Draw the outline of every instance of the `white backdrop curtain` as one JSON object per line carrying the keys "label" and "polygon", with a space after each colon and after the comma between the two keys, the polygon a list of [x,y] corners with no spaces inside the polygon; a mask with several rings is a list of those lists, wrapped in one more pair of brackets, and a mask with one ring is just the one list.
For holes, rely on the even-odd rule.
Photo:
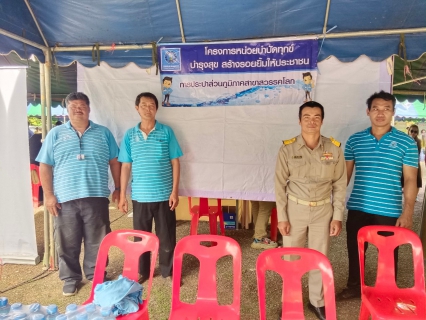
{"label": "white backdrop curtain", "polygon": [[26,87],[26,68],[9,69],[0,67],[0,130],[2,155],[0,161],[0,257],[4,263],[36,264],[39,260],[36,243],[34,216],[32,205],[32,200],[30,170],[26,98],[27,94]]}
{"label": "white backdrop curtain", "polygon": [[[291,138],[301,133],[298,121],[298,105],[270,105],[254,106],[245,106],[178,108],[159,107],[157,119],[173,128],[184,154],[181,160],[180,196],[189,196],[252,200],[274,200],[274,184],[273,180],[276,157],[283,140]],[[370,123],[365,111],[366,107],[365,101],[373,93],[382,89],[389,92],[391,85],[391,77],[387,72],[386,61],[380,63],[371,61],[368,57],[362,56],[352,63],[343,63],[332,57],[319,63],[319,70],[315,95],[315,99],[325,107],[325,118],[322,130],[323,135],[332,136],[344,144],[351,134],[367,127]],[[88,68],[78,65],[77,72],[78,90],[87,94],[91,100],[91,120],[110,128],[119,143],[125,131],[138,123],[139,117],[134,107],[136,97],[140,92],[149,91],[155,94],[161,103],[161,87],[159,75],[155,75],[155,68],[143,69],[131,64],[119,69],[112,68],[102,62],[100,67]]]}

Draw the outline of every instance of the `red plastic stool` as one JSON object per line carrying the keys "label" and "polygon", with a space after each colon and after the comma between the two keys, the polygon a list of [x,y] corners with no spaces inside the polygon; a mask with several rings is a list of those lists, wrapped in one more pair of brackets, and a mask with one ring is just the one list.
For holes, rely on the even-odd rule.
{"label": "red plastic stool", "polygon": [[38,166],[34,164],[30,164],[32,190],[33,208],[38,208],[39,204],[39,189],[41,186],[41,182],[39,172],[39,166]]}
{"label": "red plastic stool", "polygon": [[271,211],[271,220],[270,235],[270,239],[275,242],[277,241],[277,233],[278,229],[277,228],[278,222],[277,213],[277,209],[275,208],[274,207]]}
{"label": "red plastic stool", "polygon": [[[372,225],[361,228],[358,232],[357,238],[360,269],[361,291],[361,297],[360,320],[375,319],[426,319],[426,297],[423,253],[421,240],[415,232],[401,227],[377,225]],[[394,249],[404,244],[411,244],[414,284],[411,288],[399,288],[395,281],[395,272]],[[376,280],[374,286],[365,285],[365,252],[367,243],[374,245],[378,250],[378,258],[376,266],[377,270]],[[381,232],[388,232],[387,237]]]}
{"label": "red plastic stool", "polygon": [[[260,320],[266,320],[266,282],[266,271],[271,270],[279,274],[283,280],[281,319],[287,319],[298,320],[305,319],[303,306],[304,304],[302,293],[302,278],[304,274],[311,270],[315,270],[321,271],[324,296],[326,319],[331,320],[336,320],[336,310],[333,271],[330,263],[326,256],[319,252],[308,248],[276,248],[263,251],[259,255],[256,264],[256,271],[258,287],[258,295]],[[297,260],[283,260],[283,255],[292,255],[301,257]],[[380,318],[383,319],[392,319],[390,318]]]}
{"label": "red plastic stool", "polygon": [[217,235],[217,218],[219,218],[220,223],[221,235],[225,235],[225,231],[224,222],[221,203],[221,199],[217,199],[217,206],[209,206],[207,198],[200,198],[199,205],[192,206],[192,202],[191,197],[188,197],[190,213],[192,217],[191,220],[190,235],[195,235],[197,234],[199,218],[203,216],[209,217],[210,229],[210,234]]}
{"label": "red plastic stool", "polygon": [[[240,245],[233,239],[228,237],[215,235],[196,235],[183,237],[177,244],[174,253],[173,268],[172,291],[172,299],[169,320],[197,319],[228,320],[240,320],[240,309],[241,281],[242,273],[241,269],[242,261],[242,255]],[[192,255],[199,260],[199,268],[198,289],[195,287],[196,299],[194,303],[189,303],[180,299],[181,295],[181,281],[183,265],[183,259],[186,254]],[[234,275],[229,281],[229,290],[233,290],[233,298],[230,304],[219,303],[218,299],[217,286],[218,270],[216,266],[219,259],[226,256],[232,256],[232,265],[228,267],[227,271]],[[206,247],[200,243],[205,242],[216,243],[216,246]]]}

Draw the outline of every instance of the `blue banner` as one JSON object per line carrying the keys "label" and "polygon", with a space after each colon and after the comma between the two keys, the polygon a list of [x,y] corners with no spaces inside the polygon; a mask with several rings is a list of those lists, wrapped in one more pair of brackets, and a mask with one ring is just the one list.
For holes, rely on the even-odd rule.
{"label": "blue banner", "polygon": [[162,45],[158,46],[158,53],[163,97],[162,102],[163,106],[209,106],[232,105],[271,104],[289,104],[312,100],[316,77],[318,48],[316,40],[292,41],[244,42],[231,43]]}

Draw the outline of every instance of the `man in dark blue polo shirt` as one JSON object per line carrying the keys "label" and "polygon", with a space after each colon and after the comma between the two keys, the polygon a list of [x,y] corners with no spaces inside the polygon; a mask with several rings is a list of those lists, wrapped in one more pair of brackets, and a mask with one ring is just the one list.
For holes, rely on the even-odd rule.
{"label": "man in dark blue polo shirt", "polygon": [[[367,101],[367,113],[371,121],[371,127],[352,135],[347,142],[345,150],[345,157],[347,169],[348,184],[351,178],[355,166],[356,168],[354,187],[347,205],[348,211],[348,217],[346,225],[347,233],[347,242],[349,261],[349,274],[347,286],[336,298],[343,300],[360,297],[360,275],[357,238],[357,233],[362,227],[370,225],[387,225],[411,228],[415,200],[417,193],[417,176],[418,156],[416,142],[409,136],[391,126],[392,118],[395,112],[396,98],[389,93],[381,91],[372,95]],[[402,204],[401,177],[404,173],[404,208]],[[397,250],[394,258],[397,260]]]}

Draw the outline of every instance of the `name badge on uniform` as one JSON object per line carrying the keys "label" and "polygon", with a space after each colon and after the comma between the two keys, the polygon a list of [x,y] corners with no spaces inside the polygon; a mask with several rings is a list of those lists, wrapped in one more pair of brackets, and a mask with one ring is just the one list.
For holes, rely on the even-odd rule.
{"label": "name badge on uniform", "polygon": [[333,154],[328,152],[324,152],[320,159],[322,161],[333,160]]}
{"label": "name badge on uniform", "polygon": [[291,157],[293,158],[291,159],[302,159],[302,157],[303,156],[299,155],[300,156],[296,155]]}

